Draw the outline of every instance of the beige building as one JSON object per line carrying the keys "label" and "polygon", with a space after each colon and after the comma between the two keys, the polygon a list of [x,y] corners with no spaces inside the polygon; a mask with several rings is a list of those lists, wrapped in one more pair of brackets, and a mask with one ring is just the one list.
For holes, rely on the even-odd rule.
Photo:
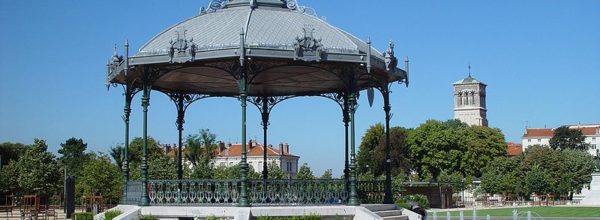
{"label": "beige building", "polygon": [[483,83],[472,77],[469,72],[469,76],[453,84],[454,88],[454,118],[472,126],[488,126],[486,102],[486,84]]}
{"label": "beige building", "polygon": [[[279,144],[279,148],[273,148],[272,144],[265,148],[262,144],[261,144],[251,140],[246,146],[247,152],[247,163],[252,166],[255,172],[262,173],[263,169],[264,157],[263,155],[266,150],[267,154],[267,164],[274,163],[278,165],[284,173],[290,178],[294,177],[297,173],[298,169],[298,162],[300,157],[290,153],[290,149],[289,144]],[[242,144],[220,144],[217,150],[215,157],[212,162],[214,167],[223,166],[229,167],[236,165],[241,162]]]}

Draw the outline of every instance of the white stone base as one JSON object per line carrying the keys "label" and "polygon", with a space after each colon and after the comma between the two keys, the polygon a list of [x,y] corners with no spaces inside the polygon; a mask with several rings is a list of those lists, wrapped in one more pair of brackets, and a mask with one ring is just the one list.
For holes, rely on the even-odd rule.
{"label": "white stone base", "polygon": [[583,190],[581,194],[582,198],[579,204],[586,205],[600,206],[600,173],[595,173],[593,174],[592,175],[592,180],[590,184],[590,188],[588,191],[587,189]]}

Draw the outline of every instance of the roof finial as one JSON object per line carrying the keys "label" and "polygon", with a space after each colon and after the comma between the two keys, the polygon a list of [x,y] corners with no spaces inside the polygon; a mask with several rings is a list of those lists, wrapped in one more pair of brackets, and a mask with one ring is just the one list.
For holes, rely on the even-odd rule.
{"label": "roof finial", "polygon": [[468,75],[470,79],[471,77],[471,65],[469,62],[468,67]]}

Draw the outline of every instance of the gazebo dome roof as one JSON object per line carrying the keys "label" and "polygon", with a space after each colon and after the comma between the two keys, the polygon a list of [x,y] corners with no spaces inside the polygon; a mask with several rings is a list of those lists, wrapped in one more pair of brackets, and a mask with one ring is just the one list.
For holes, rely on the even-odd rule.
{"label": "gazebo dome roof", "polygon": [[[247,0],[232,0],[228,1],[211,1],[212,8],[203,11],[198,15],[168,28],[154,37],[141,48],[136,56],[167,54],[172,42],[179,37],[193,42],[197,47],[199,51],[238,48],[240,43],[240,32],[244,31],[246,48],[260,48],[293,51],[296,38],[301,38],[308,35],[320,41],[323,51],[329,53],[355,54],[366,53],[367,44],[348,33],[327,23],[307,11],[311,11],[295,5],[295,1],[267,0],[254,0],[254,2]],[[373,56],[381,57],[381,53],[374,51]],[[293,4],[288,7],[286,3]],[[250,6],[255,3],[255,7]]]}
{"label": "gazebo dome roof", "polygon": [[144,72],[154,71],[158,74],[156,79],[152,79],[152,89],[168,93],[205,94],[216,96],[235,96],[240,94],[238,82],[241,76],[242,70],[250,75],[249,81],[251,88],[248,93],[251,96],[263,96],[316,95],[346,92],[350,89],[358,91],[375,87],[380,87],[392,82],[403,82],[408,85],[408,72],[397,68],[398,61],[394,54],[393,42],[385,53],[379,52],[363,41],[315,16],[310,9],[297,5],[295,0],[212,0],[208,9],[202,9],[200,14],[177,24],[161,32],[141,47],[138,53],[130,57],[127,51],[124,58],[115,53],[108,65],[107,84],[130,84],[134,87],[141,87]]}

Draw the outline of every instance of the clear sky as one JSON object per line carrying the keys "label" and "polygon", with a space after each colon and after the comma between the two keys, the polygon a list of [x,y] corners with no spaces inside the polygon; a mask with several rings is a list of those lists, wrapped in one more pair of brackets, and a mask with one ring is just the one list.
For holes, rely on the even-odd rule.
{"label": "clear sky", "polygon": [[[410,56],[411,86],[394,85],[392,97],[393,126],[415,127],[428,119],[446,120],[453,117],[452,83],[467,76],[467,65],[471,64],[474,77],[488,84],[488,117],[490,126],[500,128],[508,141],[519,141],[527,123],[531,127],[554,127],[565,124],[586,123],[600,123],[600,0],[577,1],[529,1],[515,0],[497,1],[361,0],[299,0],[300,4],[314,8],[318,14],[330,23],[364,39],[371,37],[376,48],[384,51],[390,38],[395,41],[397,56]],[[62,142],[71,137],[83,138],[89,145],[88,150],[107,152],[109,148],[123,142],[123,123],[121,119],[123,105],[122,88],[105,88],[106,63],[116,42],[121,50],[124,39],[129,39],[133,51],[163,29],[198,13],[199,8],[208,4],[208,0],[148,0],[128,1],[114,0],[92,1],[68,0],[55,1],[25,0],[14,1],[2,0],[0,7],[0,141],[31,143],[37,137],[47,140],[51,150],[56,152]],[[289,143],[292,152],[301,156],[301,163],[308,162],[318,176],[329,167],[339,176],[343,167],[343,127],[340,110],[335,103],[323,98],[301,98],[281,103],[272,114],[269,141],[275,145],[281,142]],[[209,128],[224,142],[240,142],[240,103],[233,99],[210,99],[193,104],[187,113],[185,134],[196,133],[203,128]],[[177,143],[177,134],[175,123],[176,111],[173,104],[161,93],[153,93],[149,115],[149,134],[163,143]],[[361,98],[357,118],[357,142],[370,125],[384,120],[381,100],[377,96],[373,108],[369,107],[365,98]],[[255,108],[250,108],[248,126],[250,137],[262,141],[260,116]],[[131,123],[132,137],[141,136],[141,110],[139,96],[135,97]]]}

